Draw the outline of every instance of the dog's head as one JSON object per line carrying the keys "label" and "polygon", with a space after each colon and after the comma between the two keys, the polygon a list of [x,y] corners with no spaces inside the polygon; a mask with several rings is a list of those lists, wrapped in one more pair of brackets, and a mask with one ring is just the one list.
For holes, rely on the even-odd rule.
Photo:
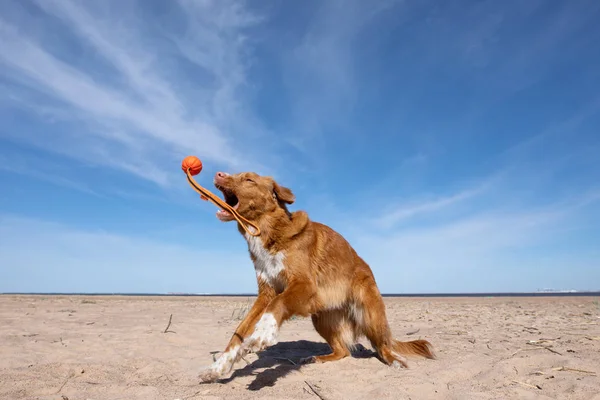
{"label": "dog's head", "polygon": [[[218,171],[215,176],[214,181],[215,187],[222,192],[225,202],[234,208],[241,215],[251,221],[257,221],[264,216],[282,210],[287,212],[286,205],[294,203],[295,197],[291,190],[278,184],[273,178],[259,175],[252,172],[245,172],[232,175]],[[220,220],[225,222],[234,220],[233,215],[227,211],[219,210],[216,215]]]}

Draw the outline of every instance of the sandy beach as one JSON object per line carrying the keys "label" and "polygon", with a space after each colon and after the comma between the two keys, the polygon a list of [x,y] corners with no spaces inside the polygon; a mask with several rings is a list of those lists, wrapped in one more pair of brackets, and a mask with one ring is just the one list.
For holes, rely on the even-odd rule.
{"label": "sandy beach", "polygon": [[[211,298],[201,297],[33,296],[0,295],[0,398],[8,400],[31,399],[103,399],[357,399],[600,399],[600,306],[596,297],[461,298],[386,298],[388,318],[397,339],[426,338],[435,346],[437,360],[409,359],[410,368],[398,370],[386,366],[374,356],[367,342],[352,357],[333,363],[299,366],[294,364],[302,357],[328,351],[328,347],[313,329],[309,319],[295,319],[283,325],[278,344],[237,364],[235,372],[219,383],[199,384],[197,377],[199,371],[213,361],[211,353],[223,349],[252,298],[234,297]],[[164,332],[171,315],[172,319],[168,332]]]}

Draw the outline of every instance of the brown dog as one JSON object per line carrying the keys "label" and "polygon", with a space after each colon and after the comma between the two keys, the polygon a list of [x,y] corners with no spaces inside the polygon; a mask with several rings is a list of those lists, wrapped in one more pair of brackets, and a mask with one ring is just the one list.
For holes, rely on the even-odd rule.
{"label": "brown dog", "polygon": [[[230,372],[235,362],[249,352],[258,352],[276,343],[277,333],[283,322],[293,316],[311,316],[314,327],[331,347],[331,354],[309,358],[302,362],[320,362],[335,361],[350,355],[350,350],[360,336],[366,336],[383,361],[389,365],[407,367],[403,354],[434,358],[427,340],[401,342],[393,338],[387,320],[385,307],[371,270],[342,236],[327,226],[310,220],[304,211],[289,212],[286,206],[296,200],[290,189],[278,185],[272,178],[250,173],[231,175],[219,171],[214,178],[215,185],[223,194],[225,201],[247,219],[257,224],[262,234],[256,237],[249,235],[238,225],[238,229],[247,241],[251,259],[254,263],[258,284],[258,295],[251,309],[237,328],[224,352],[216,362],[199,375],[202,381],[213,381]],[[216,216],[222,221],[233,221],[234,217],[228,211],[219,210]]]}

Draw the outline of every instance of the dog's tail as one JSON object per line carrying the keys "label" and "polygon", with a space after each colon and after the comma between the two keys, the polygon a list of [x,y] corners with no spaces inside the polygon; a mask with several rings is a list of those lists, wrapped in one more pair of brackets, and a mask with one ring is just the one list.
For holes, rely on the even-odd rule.
{"label": "dog's tail", "polygon": [[430,359],[435,359],[435,355],[432,353],[431,345],[428,341],[421,339],[418,340],[408,341],[406,342],[394,340],[393,345],[393,350],[398,353],[402,355],[409,356],[419,356],[424,357]]}

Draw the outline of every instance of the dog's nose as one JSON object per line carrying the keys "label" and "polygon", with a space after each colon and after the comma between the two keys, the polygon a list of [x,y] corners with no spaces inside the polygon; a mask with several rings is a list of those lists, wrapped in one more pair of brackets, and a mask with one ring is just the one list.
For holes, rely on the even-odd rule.
{"label": "dog's nose", "polygon": [[218,183],[219,182],[223,183],[224,179],[228,176],[228,174],[223,172],[218,172],[215,174],[214,181],[214,182]]}

